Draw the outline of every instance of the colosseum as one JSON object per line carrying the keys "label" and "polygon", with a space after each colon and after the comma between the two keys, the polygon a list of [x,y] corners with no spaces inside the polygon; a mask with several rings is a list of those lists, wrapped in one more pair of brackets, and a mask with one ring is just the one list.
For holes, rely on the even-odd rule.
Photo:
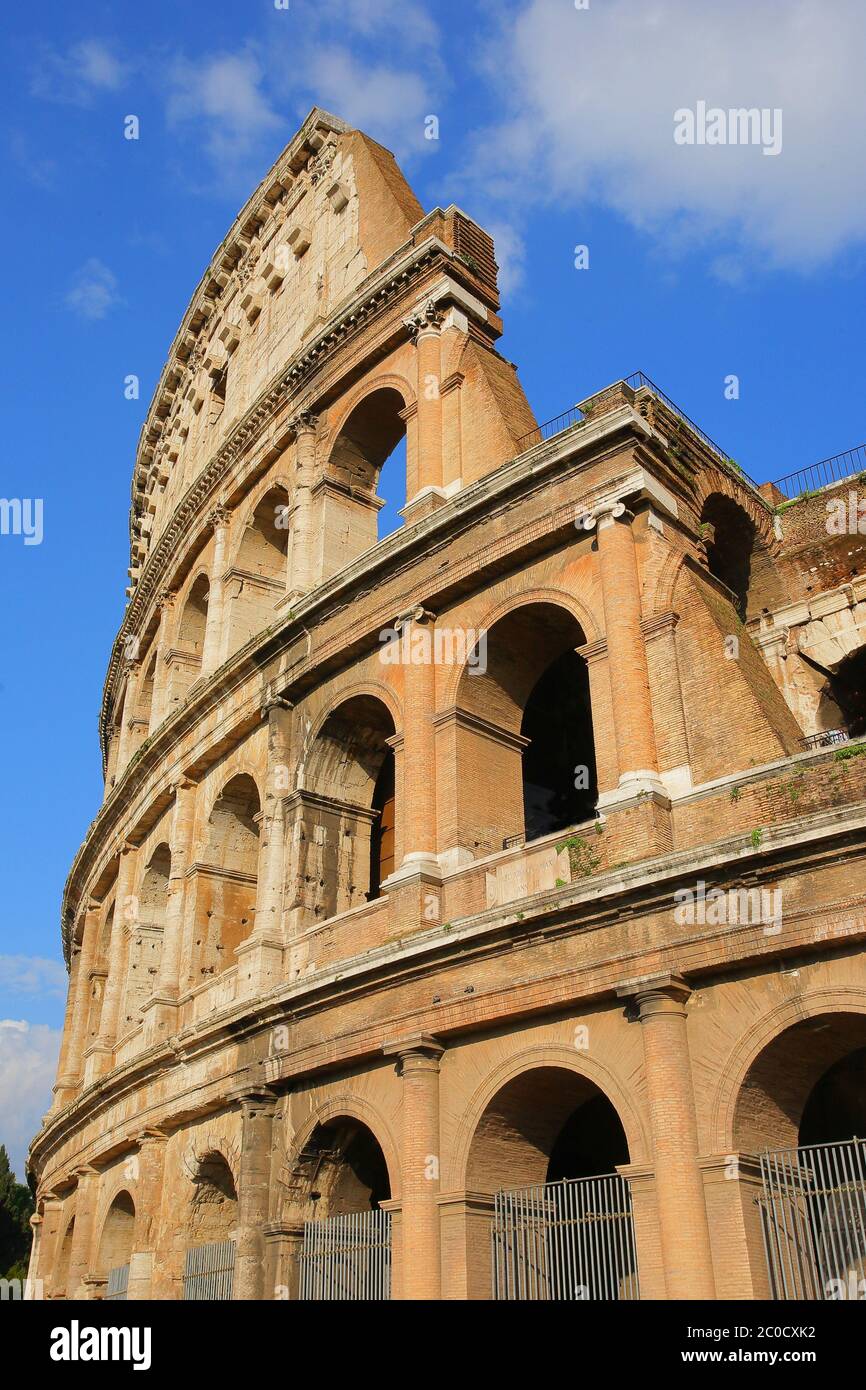
{"label": "colosseum", "polygon": [[[759,487],[642,373],[621,379],[539,426],[511,363],[501,356],[497,268],[491,236],[456,206],[423,211],[390,152],[316,107],[237,217],[209,264],[178,329],[142,429],[132,484],[129,602],[110,657],[100,721],[106,795],[67,878],[61,917],[70,987],[54,1099],[28,1160],[39,1185],[31,1273],[49,1299],[823,1299],[866,1294],[866,875],[866,528],[848,515],[862,449]],[[406,458],[402,524],[379,540],[380,471]]]}

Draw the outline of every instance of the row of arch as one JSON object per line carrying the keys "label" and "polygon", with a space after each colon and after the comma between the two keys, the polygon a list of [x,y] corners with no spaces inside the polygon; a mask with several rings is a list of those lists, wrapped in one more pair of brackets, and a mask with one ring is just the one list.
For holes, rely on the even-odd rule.
{"label": "row of arch", "polygon": [[[485,1101],[466,1137],[464,1187],[475,1193],[606,1175],[642,1158],[647,1148],[637,1115],[621,1095],[608,1094],[603,1076],[553,1058],[534,1062],[519,1054]],[[731,1141],[735,1153],[756,1153],[769,1149],[842,1143],[866,1132],[866,1013],[819,1011],[779,1031],[750,1061],[734,1094]],[[313,1220],[376,1209],[400,1192],[397,1146],[364,1102],[343,1106],[336,1097],[296,1135],[293,1153],[289,1157],[294,1220]],[[176,1214],[189,1247],[234,1238],[238,1222],[238,1176],[234,1166],[219,1149],[205,1149],[187,1169],[190,1184],[186,1209]],[[121,1186],[112,1196],[99,1230],[93,1274],[104,1281],[111,1270],[127,1263],[133,1251],[136,1211],[135,1186]],[[60,1238],[52,1284],[55,1291],[65,1289],[74,1232],[74,1210]]]}

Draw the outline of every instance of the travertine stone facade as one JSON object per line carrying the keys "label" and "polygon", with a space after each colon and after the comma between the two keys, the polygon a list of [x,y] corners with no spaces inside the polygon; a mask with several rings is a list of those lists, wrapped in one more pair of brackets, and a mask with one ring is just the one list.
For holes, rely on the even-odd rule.
{"label": "travertine stone facade", "polygon": [[[111,654],[101,718],[106,798],[71,869],[62,910],[70,993],[53,1107],[30,1152],[39,1192],[32,1271],[52,1298],[101,1297],[124,1269],[130,1298],[180,1298],[188,1252],[232,1244],[234,1298],[299,1297],[306,1224],[377,1209],[390,1214],[395,1297],[489,1298],[491,1224],[499,1190],[619,1170],[630,1188],[641,1297],[766,1298],[770,1291],[756,1203],[758,1154],[812,1141],[856,1115],[866,1030],[866,762],[858,744],[803,746],[809,735],[838,726],[863,732],[858,676],[866,601],[858,537],[828,535],[814,499],[784,509],[770,488],[756,489],[644,380],[621,381],[591,398],[556,432],[538,428],[512,365],[500,355],[495,252],[489,236],[457,207],[424,212],[388,152],[316,108],[245,207],[213,259],[180,325],[143,428],[133,478],[129,607]],[[405,525],[377,543],[380,467],[405,437]],[[678,891],[763,891],[771,915],[676,911]]]}

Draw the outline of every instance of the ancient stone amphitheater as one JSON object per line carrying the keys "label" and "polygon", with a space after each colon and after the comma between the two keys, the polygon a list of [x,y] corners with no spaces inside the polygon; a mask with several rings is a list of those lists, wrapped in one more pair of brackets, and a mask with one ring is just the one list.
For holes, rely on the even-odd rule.
{"label": "ancient stone amphitheater", "polygon": [[[39,1186],[32,1273],[48,1298],[575,1299],[843,1297],[863,1279],[866,986],[864,918],[866,547],[860,534],[827,528],[828,501],[849,496],[858,453],[759,488],[642,374],[617,381],[541,427],[503,356],[493,241],[456,206],[424,212],[387,150],[315,108],[217,248],[181,322],[142,429],[132,486],[129,604],[110,658],[100,722],[106,796],[68,876],[61,926],[71,981],[55,1098],[29,1156]],[[403,524],[378,540],[381,468],[406,454]]]}

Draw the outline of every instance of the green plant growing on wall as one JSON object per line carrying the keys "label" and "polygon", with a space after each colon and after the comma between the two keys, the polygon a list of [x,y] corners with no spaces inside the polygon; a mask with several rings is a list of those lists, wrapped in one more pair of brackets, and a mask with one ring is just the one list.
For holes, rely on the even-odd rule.
{"label": "green plant growing on wall", "polygon": [[569,860],[572,876],[585,877],[590,876],[596,872],[601,864],[601,856],[595,853],[587,842],[581,837],[572,836],[556,845],[557,853],[567,848],[569,855]]}
{"label": "green plant growing on wall", "polygon": [[751,831],[750,840],[753,848],[757,849],[762,843],[764,832],[762,828],[756,828]]}

